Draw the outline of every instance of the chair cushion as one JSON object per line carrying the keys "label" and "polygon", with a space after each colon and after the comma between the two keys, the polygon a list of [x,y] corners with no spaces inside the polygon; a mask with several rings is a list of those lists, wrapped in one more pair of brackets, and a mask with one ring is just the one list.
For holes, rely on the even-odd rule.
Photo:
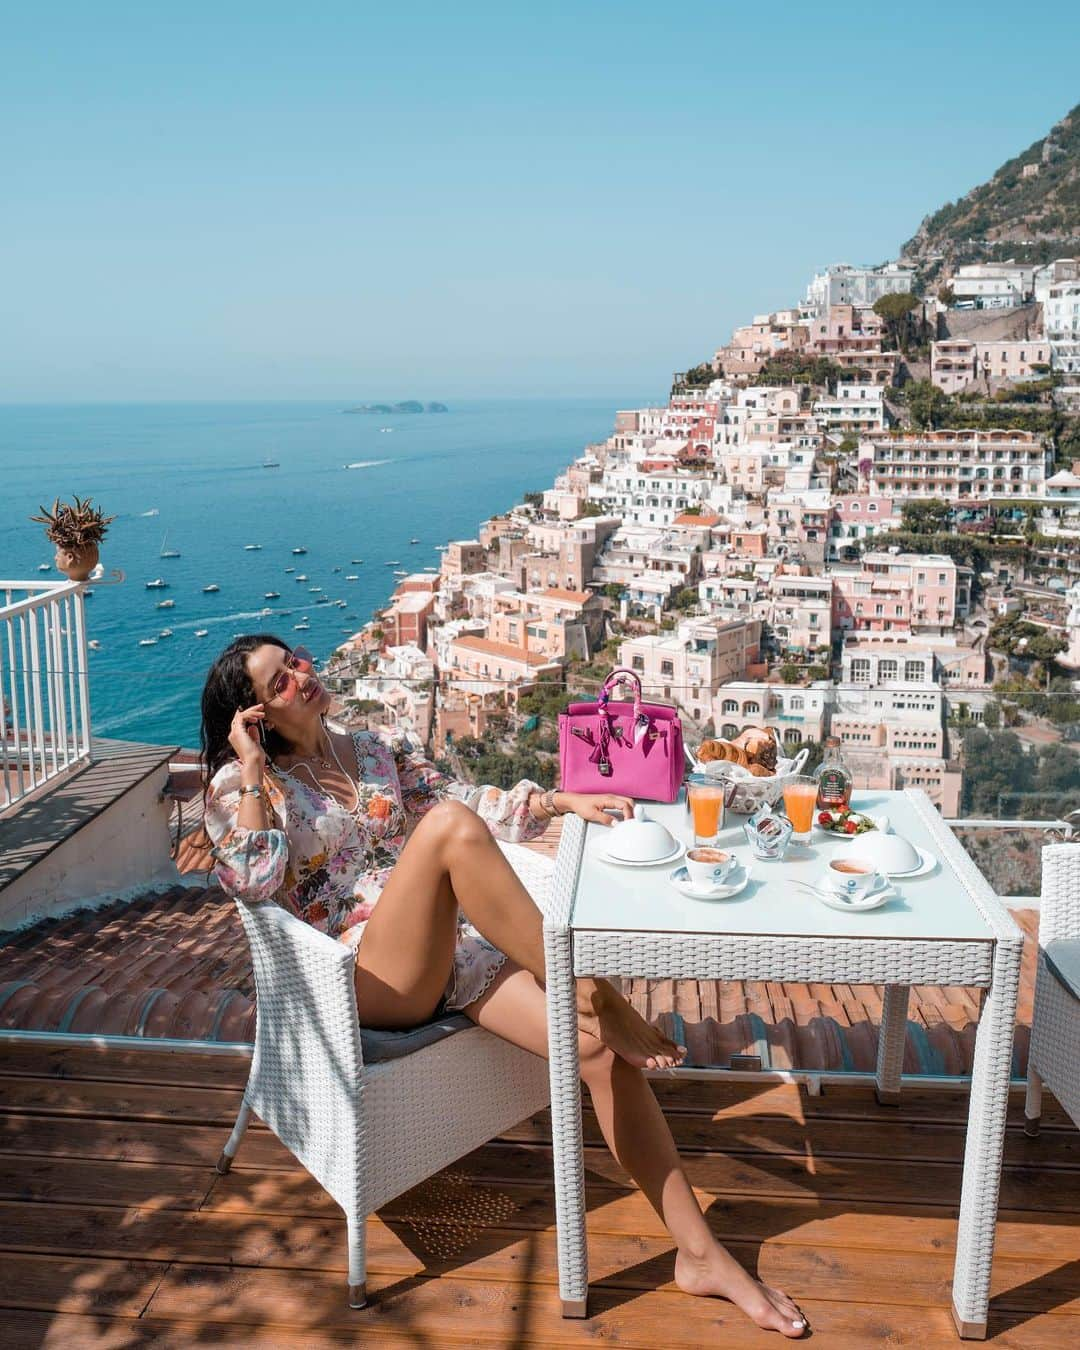
{"label": "chair cushion", "polygon": [[404,1030],[394,1030],[361,1028],[362,1053],[365,1065],[402,1058],[474,1025],[468,1017],[459,1013],[448,1013],[415,1027]]}
{"label": "chair cushion", "polygon": [[1080,938],[1057,938],[1048,942],[1043,950],[1047,968],[1053,974],[1060,984],[1080,1001]]}

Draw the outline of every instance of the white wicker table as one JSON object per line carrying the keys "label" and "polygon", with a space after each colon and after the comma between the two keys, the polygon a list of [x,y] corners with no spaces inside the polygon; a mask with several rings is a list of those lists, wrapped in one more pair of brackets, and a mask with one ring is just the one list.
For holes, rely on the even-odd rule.
{"label": "white wicker table", "polygon": [[[545,928],[554,1158],[560,1289],[564,1316],[585,1317],[588,1283],[575,976],[883,984],[885,993],[876,1075],[880,1102],[898,1102],[910,985],[977,986],[985,990],[974,1053],[953,1288],[953,1315],[961,1338],[985,1338],[1022,940],[1020,930],[921,790],[857,795],[857,806],[889,815],[893,830],[936,855],[940,865],[925,876],[896,883],[900,898],[864,914],[837,913],[789,882],[795,877],[814,882],[843,843],[825,839],[811,846],[815,861],[790,855],[782,862],[753,862],[751,882],[740,896],[722,903],[686,899],[666,882],[672,865],[637,869],[613,867],[593,855],[602,828],[569,816],[562,831]],[[684,840],[692,840],[685,804],[649,805],[646,810]],[[730,816],[720,842],[747,862],[751,858],[738,818]]]}

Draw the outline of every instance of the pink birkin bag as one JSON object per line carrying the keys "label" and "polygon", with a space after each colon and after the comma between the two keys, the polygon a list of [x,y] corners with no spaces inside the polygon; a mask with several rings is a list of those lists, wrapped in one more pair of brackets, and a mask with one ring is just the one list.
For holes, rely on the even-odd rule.
{"label": "pink birkin bag", "polygon": [[[572,703],[559,718],[561,784],[562,790],[589,793],[615,792],[630,797],[671,803],[678,796],[684,773],[682,724],[674,708],[643,702],[640,678],[632,671],[619,668],[608,675],[597,702]],[[614,701],[610,695],[619,684],[629,684],[634,691],[633,701]]]}

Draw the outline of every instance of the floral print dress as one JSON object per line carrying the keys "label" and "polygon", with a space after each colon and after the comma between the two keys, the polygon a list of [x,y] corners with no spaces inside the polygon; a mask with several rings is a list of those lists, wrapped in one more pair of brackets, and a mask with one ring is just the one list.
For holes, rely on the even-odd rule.
{"label": "floral print dress", "polygon": [[[358,805],[354,813],[304,779],[286,770],[275,770],[263,779],[276,827],[256,831],[237,825],[241,773],[238,759],[225,764],[212,779],[206,802],[205,825],[213,844],[214,871],[227,893],[248,903],[275,902],[318,929],[357,949],[367,923],[412,826],[440,800],[458,800],[475,810],[497,838],[515,843],[542,835],[547,822],[535,820],[528,806],[530,794],[543,789],[526,779],[508,791],[456,782],[442,773],[402,736],[363,731],[352,736],[360,773]],[[461,1009],[482,995],[507,958],[459,914],[458,941],[443,1004],[446,1009]]]}

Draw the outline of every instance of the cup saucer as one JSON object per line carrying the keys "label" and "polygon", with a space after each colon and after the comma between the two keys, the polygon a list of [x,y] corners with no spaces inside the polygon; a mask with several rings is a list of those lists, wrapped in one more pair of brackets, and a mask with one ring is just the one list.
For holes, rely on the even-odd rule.
{"label": "cup saucer", "polygon": [[723,881],[713,886],[699,889],[691,883],[687,869],[685,865],[675,868],[669,875],[668,881],[682,894],[691,899],[707,901],[728,899],[741,892],[749,882],[750,870],[746,865],[737,862]]}
{"label": "cup saucer", "polygon": [[884,904],[896,893],[887,877],[883,879],[873,889],[858,897],[852,897],[839,890],[830,874],[826,872],[817,891],[819,899],[828,906],[841,911],[851,912],[876,909]]}

